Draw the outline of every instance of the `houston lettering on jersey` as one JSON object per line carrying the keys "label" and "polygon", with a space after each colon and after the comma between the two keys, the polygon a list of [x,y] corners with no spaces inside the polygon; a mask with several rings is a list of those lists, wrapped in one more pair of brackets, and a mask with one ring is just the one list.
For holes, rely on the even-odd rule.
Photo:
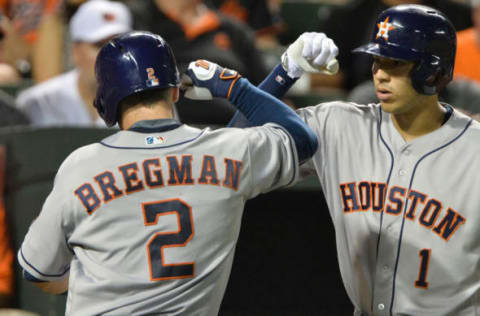
{"label": "houston lettering on jersey", "polygon": [[396,216],[400,215],[404,211],[405,203],[408,203],[404,215],[408,219],[412,221],[418,220],[418,223],[428,229],[431,230],[446,241],[450,239],[461,226],[465,223],[466,219],[456,211],[450,207],[444,207],[440,201],[423,193],[413,190],[408,191],[406,187],[392,186],[386,193],[387,183],[381,183],[364,181],[359,183],[353,182],[340,184],[340,190],[343,206],[344,214],[350,214],[356,212],[368,212],[366,211],[381,212],[383,209],[386,214]]}
{"label": "houston lettering on jersey", "polygon": [[87,182],[79,186],[74,192],[85,208],[88,214],[93,213],[102,203],[106,203],[119,197],[141,191],[147,188],[153,189],[165,186],[190,185],[200,184],[205,185],[221,186],[237,191],[241,177],[242,162],[224,157],[225,171],[223,179],[219,179],[216,164],[215,157],[208,155],[204,155],[198,177],[192,176],[192,171],[193,155],[182,155],[180,156],[166,156],[163,166],[167,166],[166,171],[162,168],[162,164],[159,157],[145,160],[141,163],[133,162],[118,166],[119,173],[116,177],[112,171],[106,170],[95,176],[91,182]]}

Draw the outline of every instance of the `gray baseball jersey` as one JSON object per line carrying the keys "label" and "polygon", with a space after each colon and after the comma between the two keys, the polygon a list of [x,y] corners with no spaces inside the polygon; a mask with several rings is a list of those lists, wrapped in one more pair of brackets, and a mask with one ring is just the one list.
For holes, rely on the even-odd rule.
{"label": "gray baseball jersey", "polygon": [[316,173],[320,181],[335,228],[339,266],[346,290],[355,307],[354,315],[417,315],[428,316],[451,315],[480,315],[480,178],[477,173],[480,168],[480,124],[455,110],[445,124],[435,131],[406,143],[392,124],[391,115],[382,111],[379,104],[359,105],[351,103],[333,102],[302,109],[298,112],[318,136],[320,146],[313,159],[301,168],[302,177]]}
{"label": "gray baseball jersey", "polygon": [[18,254],[19,263],[31,275],[41,280],[57,280],[70,271],[67,311],[66,315],[138,315],[142,314],[189,315],[217,315],[228,279],[241,223],[242,212],[247,199],[293,182],[298,172],[298,160],[294,143],[289,134],[276,124],[244,129],[202,130],[176,123],[172,120],[163,120],[161,126],[145,126],[150,120],[135,126],[135,131],[121,131],[97,143],[77,149],[64,161],[57,174],[52,192],[48,197],[38,218],[33,222]]}

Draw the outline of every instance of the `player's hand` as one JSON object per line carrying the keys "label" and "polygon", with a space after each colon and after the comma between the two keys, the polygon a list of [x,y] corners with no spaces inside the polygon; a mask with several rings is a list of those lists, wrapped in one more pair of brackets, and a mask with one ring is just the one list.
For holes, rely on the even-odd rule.
{"label": "player's hand", "polygon": [[235,71],[222,67],[217,64],[204,60],[199,60],[190,63],[188,68],[182,79],[182,88],[185,92],[184,96],[191,99],[202,100],[208,100],[214,97],[229,98],[237,81],[241,76]]}
{"label": "player's hand", "polygon": [[304,72],[315,73],[321,73],[333,75],[338,71],[339,66],[336,57],[338,54],[338,48],[335,44],[332,39],[328,38],[324,33],[306,32],[301,35],[294,43],[290,45],[286,51],[282,56],[282,65],[291,78],[299,78]]}

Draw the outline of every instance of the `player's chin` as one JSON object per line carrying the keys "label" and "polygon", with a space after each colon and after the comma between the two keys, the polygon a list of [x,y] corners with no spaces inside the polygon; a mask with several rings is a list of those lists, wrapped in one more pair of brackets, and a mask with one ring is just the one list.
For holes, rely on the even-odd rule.
{"label": "player's chin", "polygon": [[395,102],[387,101],[380,101],[380,104],[383,111],[391,114],[395,114],[395,113],[398,109]]}

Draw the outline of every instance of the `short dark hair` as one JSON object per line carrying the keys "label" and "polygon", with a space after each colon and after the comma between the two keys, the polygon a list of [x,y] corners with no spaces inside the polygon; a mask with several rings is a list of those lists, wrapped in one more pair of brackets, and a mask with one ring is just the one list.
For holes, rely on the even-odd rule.
{"label": "short dark hair", "polygon": [[165,88],[161,89],[157,89],[145,90],[139,92],[128,96],[119,102],[119,109],[117,115],[120,120],[120,115],[127,109],[141,104],[147,107],[152,106],[159,102],[168,100],[170,88]]}

